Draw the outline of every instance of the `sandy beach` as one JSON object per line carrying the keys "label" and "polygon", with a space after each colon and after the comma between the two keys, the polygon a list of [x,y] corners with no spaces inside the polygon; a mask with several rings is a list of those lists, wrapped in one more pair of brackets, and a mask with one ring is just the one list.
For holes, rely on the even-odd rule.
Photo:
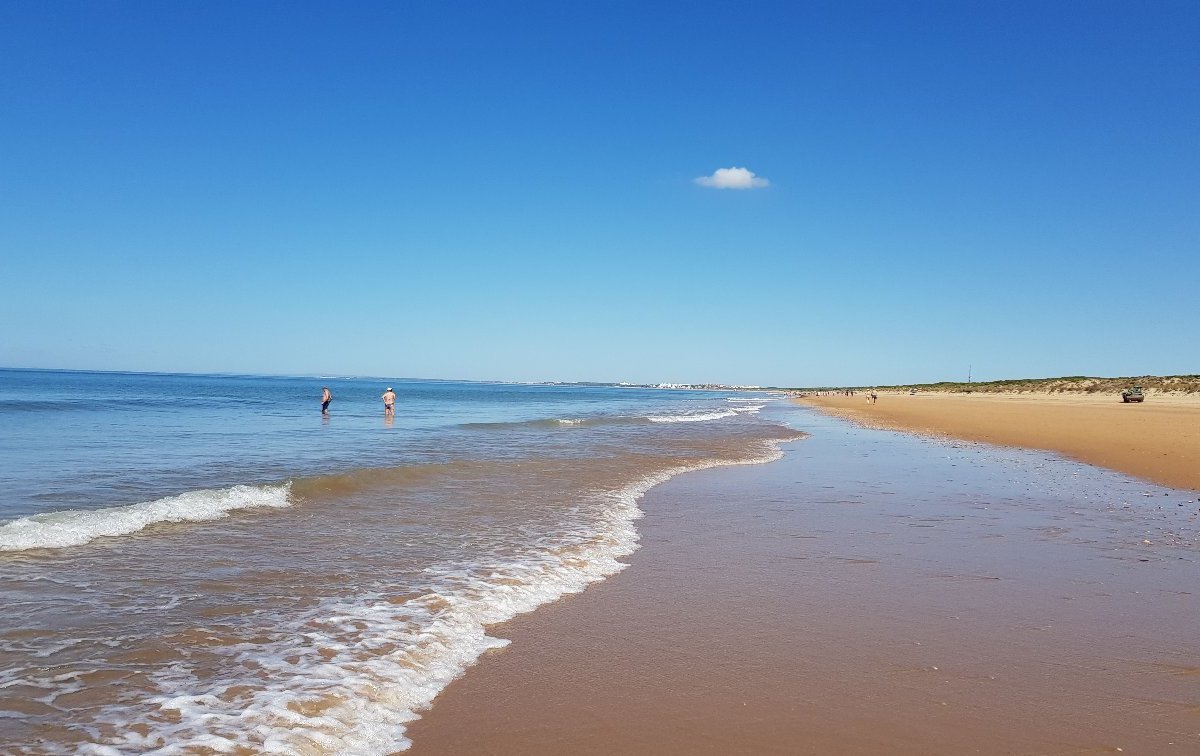
{"label": "sandy beach", "polygon": [[931,393],[913,395],[881,393],[876,404],[867,404],[865,392],[852,396],[809,396],[800,401],[824,411],[874,427],[889,428],[995,444],[1053,451],[1082,461],[1120,471],[1165,485],[1200,490],[1200,397],[1151,396],[1145,403],[1123,403],[1112,395],[1033,394],[1013,395],[981,394],[968,395]]}
{"label": "sandy beach", "polygon": [[1200,651],[1195,644],[1198,507],[1195,492],[1166,488],[1044,453],[938,440],[861,427],[797,407],[794,425],[812,437],[785,445],[785,459],[768,465],[708,470],[683,476],[651,491],[643,500],[642,547],[629,558],[630,568],[599,585],[492,629],[513,644],[489,654],[448,688],[410,730],[414,754],[726,754],[965,754],[1196,753],[1200,748]]}

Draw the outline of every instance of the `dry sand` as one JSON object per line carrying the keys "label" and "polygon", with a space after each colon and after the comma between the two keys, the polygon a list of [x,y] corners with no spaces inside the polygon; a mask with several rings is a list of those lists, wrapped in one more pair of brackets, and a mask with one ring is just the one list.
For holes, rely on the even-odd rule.
{"label": "dry sand", "polygon": [[1059,458],[976,445],[923,441],[915,437],[866,429],[797,408],[798,425],[813,437],[788,445],[785,459],[766,466],[709,470],[683,476],[651,491],[643,501],[642,544],[628,571],[493,630],[513,645],[486,655],[409,728],[414,754],[997,754],[1200,753],[1200,648],[1197,644],[1198,504],[1194,493],[1169,490]]}
{"label": "dry sand", "polygon": [[883,427],[989,443],[1053,451],[1092,464],[1114,469],[1165,485],[1200,490],[1200,398],[1150,397],[1143,403],[1123,403],[1113,395],[1024,395],[880,394],[876,404],[868,404],[864,393],[852,397],[836,396],[807,397],[801,402],[872,427]]}

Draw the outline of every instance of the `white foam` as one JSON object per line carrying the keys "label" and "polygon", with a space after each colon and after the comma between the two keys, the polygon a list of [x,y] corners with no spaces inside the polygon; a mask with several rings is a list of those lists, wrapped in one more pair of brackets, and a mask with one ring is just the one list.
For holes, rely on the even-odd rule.
{"label": "white foam", "polygon": [[647,418],[650,422],[659,423],[697,422],[717,420],[737,415],[738,411],[731,409],[710,412],[692,413],[673,415],[664,415],[648,416]]}
{"label": "white foam", "polygon": [[745,404],[719,410],[704,412],[696,412],[668,415],[658,415],[646,417],[650,422],[661,423],[698,422],[723,419],[741,414],[756,414],[767,405],[761,400],[737,400],[741,401],[758,401],[758,404]]}
{"label": "white foam", "polygon": [[203,749],[285,754],[320,753],[388,754],[411,747],[404,728],[449,684],[489,649],[505,646],[509,641],[488,636],[486,628],[575,592],[628,566],[619,560],[639,548],[635,521],[643,515],[637,503],[649,489],[679,474],[708,467],[769,462],[783,456],[774,442],[759,457],[738,461],[711,461],[661,471],[617,490],[594,492],[586,523],[516,554],[479,564],[441,563],[426,569],[429,579],[423,594],[398,604],[381,594],[326,599],[300,615],[281,620],[276,639],[209,648],[232,655],[224,676],[201,687],[184,662],[154,676],[162,694],[150,700],[163,713],[130,729],[128,705],[113,708],[110,720],[119,732],[81,752],[174,754]]}
{"label": "white foam", "polygon": [[36,515],[12,521],[0,526],[0,551],[20,551],[42,548],[63,548],[85,544],[99,537],[124,535],[137,532],[152,524],[162,522],[193,522],[214,520],[226,517],[230,511],[258,507],[282,508],[290,505],[289,497],[290,483],[271,486],[257,486],[241,485],[223,489],[190,491],[179,495],[131,505],[93,510],[70,510]]}

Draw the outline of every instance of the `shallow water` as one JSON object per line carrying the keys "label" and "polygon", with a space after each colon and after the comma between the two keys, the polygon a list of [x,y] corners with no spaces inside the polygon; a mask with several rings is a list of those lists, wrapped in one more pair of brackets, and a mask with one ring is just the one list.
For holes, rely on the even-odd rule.
{"label": "shallow water", "polygon": [[[7,430],[0,441],[0,592],[8,610],[0,634],[0,739],[9,752],[170,753],[200,749],[249,753],[387,753],[406,746],[405,725],[485,649],[504,643],[486,635],[486,627],[614,574],[637,544],[637,501],[646,489],[687,469],[773,460],[779,442],[799,435],[778,421],[766,396],[588,386],[527,386],[349,379],[231,377],[0,371],[0,410]],[[378,396],[390,384],[400,395],[395,420],[383,419]],[[335,394],[329,418],[318,413],[322,384]]]}
{"label": "shallow water", "polygon": [[788,422],[810,436],[783,446],[784,460],[756,468],[713,469],[679,477],[647,494],[638,526],[644,547],[630,557],[630,569],[594,588],[497,628],[514,643],[503,654],[487,655],[411,729],[415,753],[426,754],[862,754],[1001,754],[1200,753],[1196,582],[1200,575],[1200,505],[1195,492],[1169,489],[1041,452],[935,440],[857,427],[798,406]]}

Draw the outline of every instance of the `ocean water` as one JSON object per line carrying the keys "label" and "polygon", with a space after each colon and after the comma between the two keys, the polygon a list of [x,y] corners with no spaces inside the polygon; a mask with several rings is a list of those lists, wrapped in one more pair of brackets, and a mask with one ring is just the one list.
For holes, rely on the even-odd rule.
{"label": "ocean water", "polygon": [[[450,681],[501,640],[487,634],[490,626],[587,586],[624,568],[621,559],[637,548],[638,503],[645,490],[677,474],[714,465],[761,463],[777,458],[779,443],[799,436],[785,425],[769,394],[592,386],[524,385],[344,378],[173,375],[0,370],[0,719],[3,753],[390,753],[408,746],[405,729]],[[399,394],[395,419],[384,418],[380,395],[390,384]],[[334,393],[328,418],[319,413],[321,386]]]}

